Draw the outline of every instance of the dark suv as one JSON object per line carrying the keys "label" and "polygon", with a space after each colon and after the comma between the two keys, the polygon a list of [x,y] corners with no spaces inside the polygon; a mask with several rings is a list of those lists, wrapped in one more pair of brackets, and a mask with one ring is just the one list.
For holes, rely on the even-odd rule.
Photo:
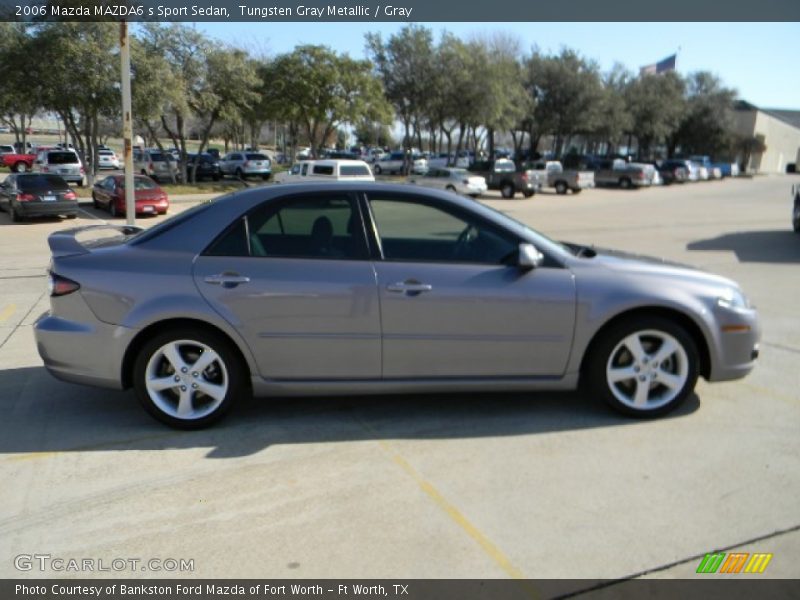
{"label": "dark suv", "polygon": [[187,177],[191,179],[192,173],[195,163],[197,163],[197,168],[195,176],[197,182],[205,178],[217,181],[221,179],[222,175],[220,168],[219,160],[210,154],[204,153],[202,154],[188,154],[187,159]]}

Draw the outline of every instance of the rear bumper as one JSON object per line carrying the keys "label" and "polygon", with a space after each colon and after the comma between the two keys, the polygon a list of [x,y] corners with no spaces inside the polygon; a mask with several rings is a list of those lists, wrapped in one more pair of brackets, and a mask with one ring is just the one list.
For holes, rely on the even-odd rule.
{"label": "rear bumper", "polygon": [[48,216],[64,214],[77,214],[79,204],[75,201],[62,201],[60,202],[19,202],[15,204],[18,214],[28,217],[37,216]]}
{"label": "rear bumper", "polygon": [[48,371],[55,377],[65,381],[114,389],[122,389],[122,369],[123,349],[127,347],[135,334],[135,330],[96,321],[90,322],[78,322],[56,317],[49,312],[41,315],[34,325],[34,333],[38,351]]}

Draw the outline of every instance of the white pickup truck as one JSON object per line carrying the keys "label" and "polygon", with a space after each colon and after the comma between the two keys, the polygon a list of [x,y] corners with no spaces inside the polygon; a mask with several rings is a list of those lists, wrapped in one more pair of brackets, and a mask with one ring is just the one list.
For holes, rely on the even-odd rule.
{"label": "white pickup truck", "polygon": [[595,187],[594,173],[590,171],[583,171],[575,169],[564,169],[562,163],[558,161],[549,161],[539,160],[529,164],[529,168],[538,174],[544,186],[554,188],[558,194],[566,194],[569,189],[575,194],[579,193],[584,189]]}

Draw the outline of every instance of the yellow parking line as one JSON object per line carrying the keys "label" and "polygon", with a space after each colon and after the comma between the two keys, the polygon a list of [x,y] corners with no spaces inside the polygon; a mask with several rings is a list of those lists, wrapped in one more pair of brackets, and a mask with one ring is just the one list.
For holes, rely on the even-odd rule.
{"label": "yellow parking line", "polygon": [[758,393],[772,398],[790,403],[795,405],[800,399],[800,397],[793,397],[771,389],[745,381],[746,382],[740,382],[740,384]]}
{"label": "yellow parking line", "polygon": [[433,501],[475,541],[479,544],[482,549],[511,577],[517,579],[525,579],[524,575],[513,565],[508,557],[496,546],[429,482],[422,477],[412,466],[385,441],[379,440],[381,447],[391,456],[392,460],[406,472],[419,486],[426,494]]}
{"label": "yellow parking line", "polygon": [[5,307],[0,313],[0,323],[7,321],[16,311],[16,305],[10,304]]}

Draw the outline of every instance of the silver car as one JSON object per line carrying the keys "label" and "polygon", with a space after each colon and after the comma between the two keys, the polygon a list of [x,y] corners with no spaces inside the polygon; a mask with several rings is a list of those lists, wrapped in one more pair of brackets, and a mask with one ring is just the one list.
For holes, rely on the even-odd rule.
{"label": "silver car", "polygon": [[406,186],[369,183],[291,184],[243,190],[194,207],[145,231],[120,226],[116,237],[78,242],[92,235],[87,227],[53,233],[48,240],[52,253],[50,280],[51,309],[35,322],[36,345],[49,372],[64,380],[118,389],[132,387],[146,410],[162,422],[178,428],[199,428],[218,420],[246,394],[286,396],[450,391],[571,390],[581,384],[587,393],[630,415],[652,417],[676,408],[693,390],[699,375],[712,382],[742,378],[754,367],[761,332],[756,312],[735,282],[685,266],[552,240],[501,213],[455,194]]}
{"label": "silver car", "polygon": [[471,196],[476,198],[487,192],[487,184],[484,177],[470,173],[466,169],[442,167],[430,167],[424,175],[414,175],[409,178],[410,183],[432,188],[445,190],[464,195]]}
{"label": "silver car", "polygon": [[271,162],[267,156],[263,154],[254,152],[232,152],[225,156],[219,163],[222,174],[227,175],[234,176],[240,179],[251,176],[259,176],[266,181],[271,177]]}

